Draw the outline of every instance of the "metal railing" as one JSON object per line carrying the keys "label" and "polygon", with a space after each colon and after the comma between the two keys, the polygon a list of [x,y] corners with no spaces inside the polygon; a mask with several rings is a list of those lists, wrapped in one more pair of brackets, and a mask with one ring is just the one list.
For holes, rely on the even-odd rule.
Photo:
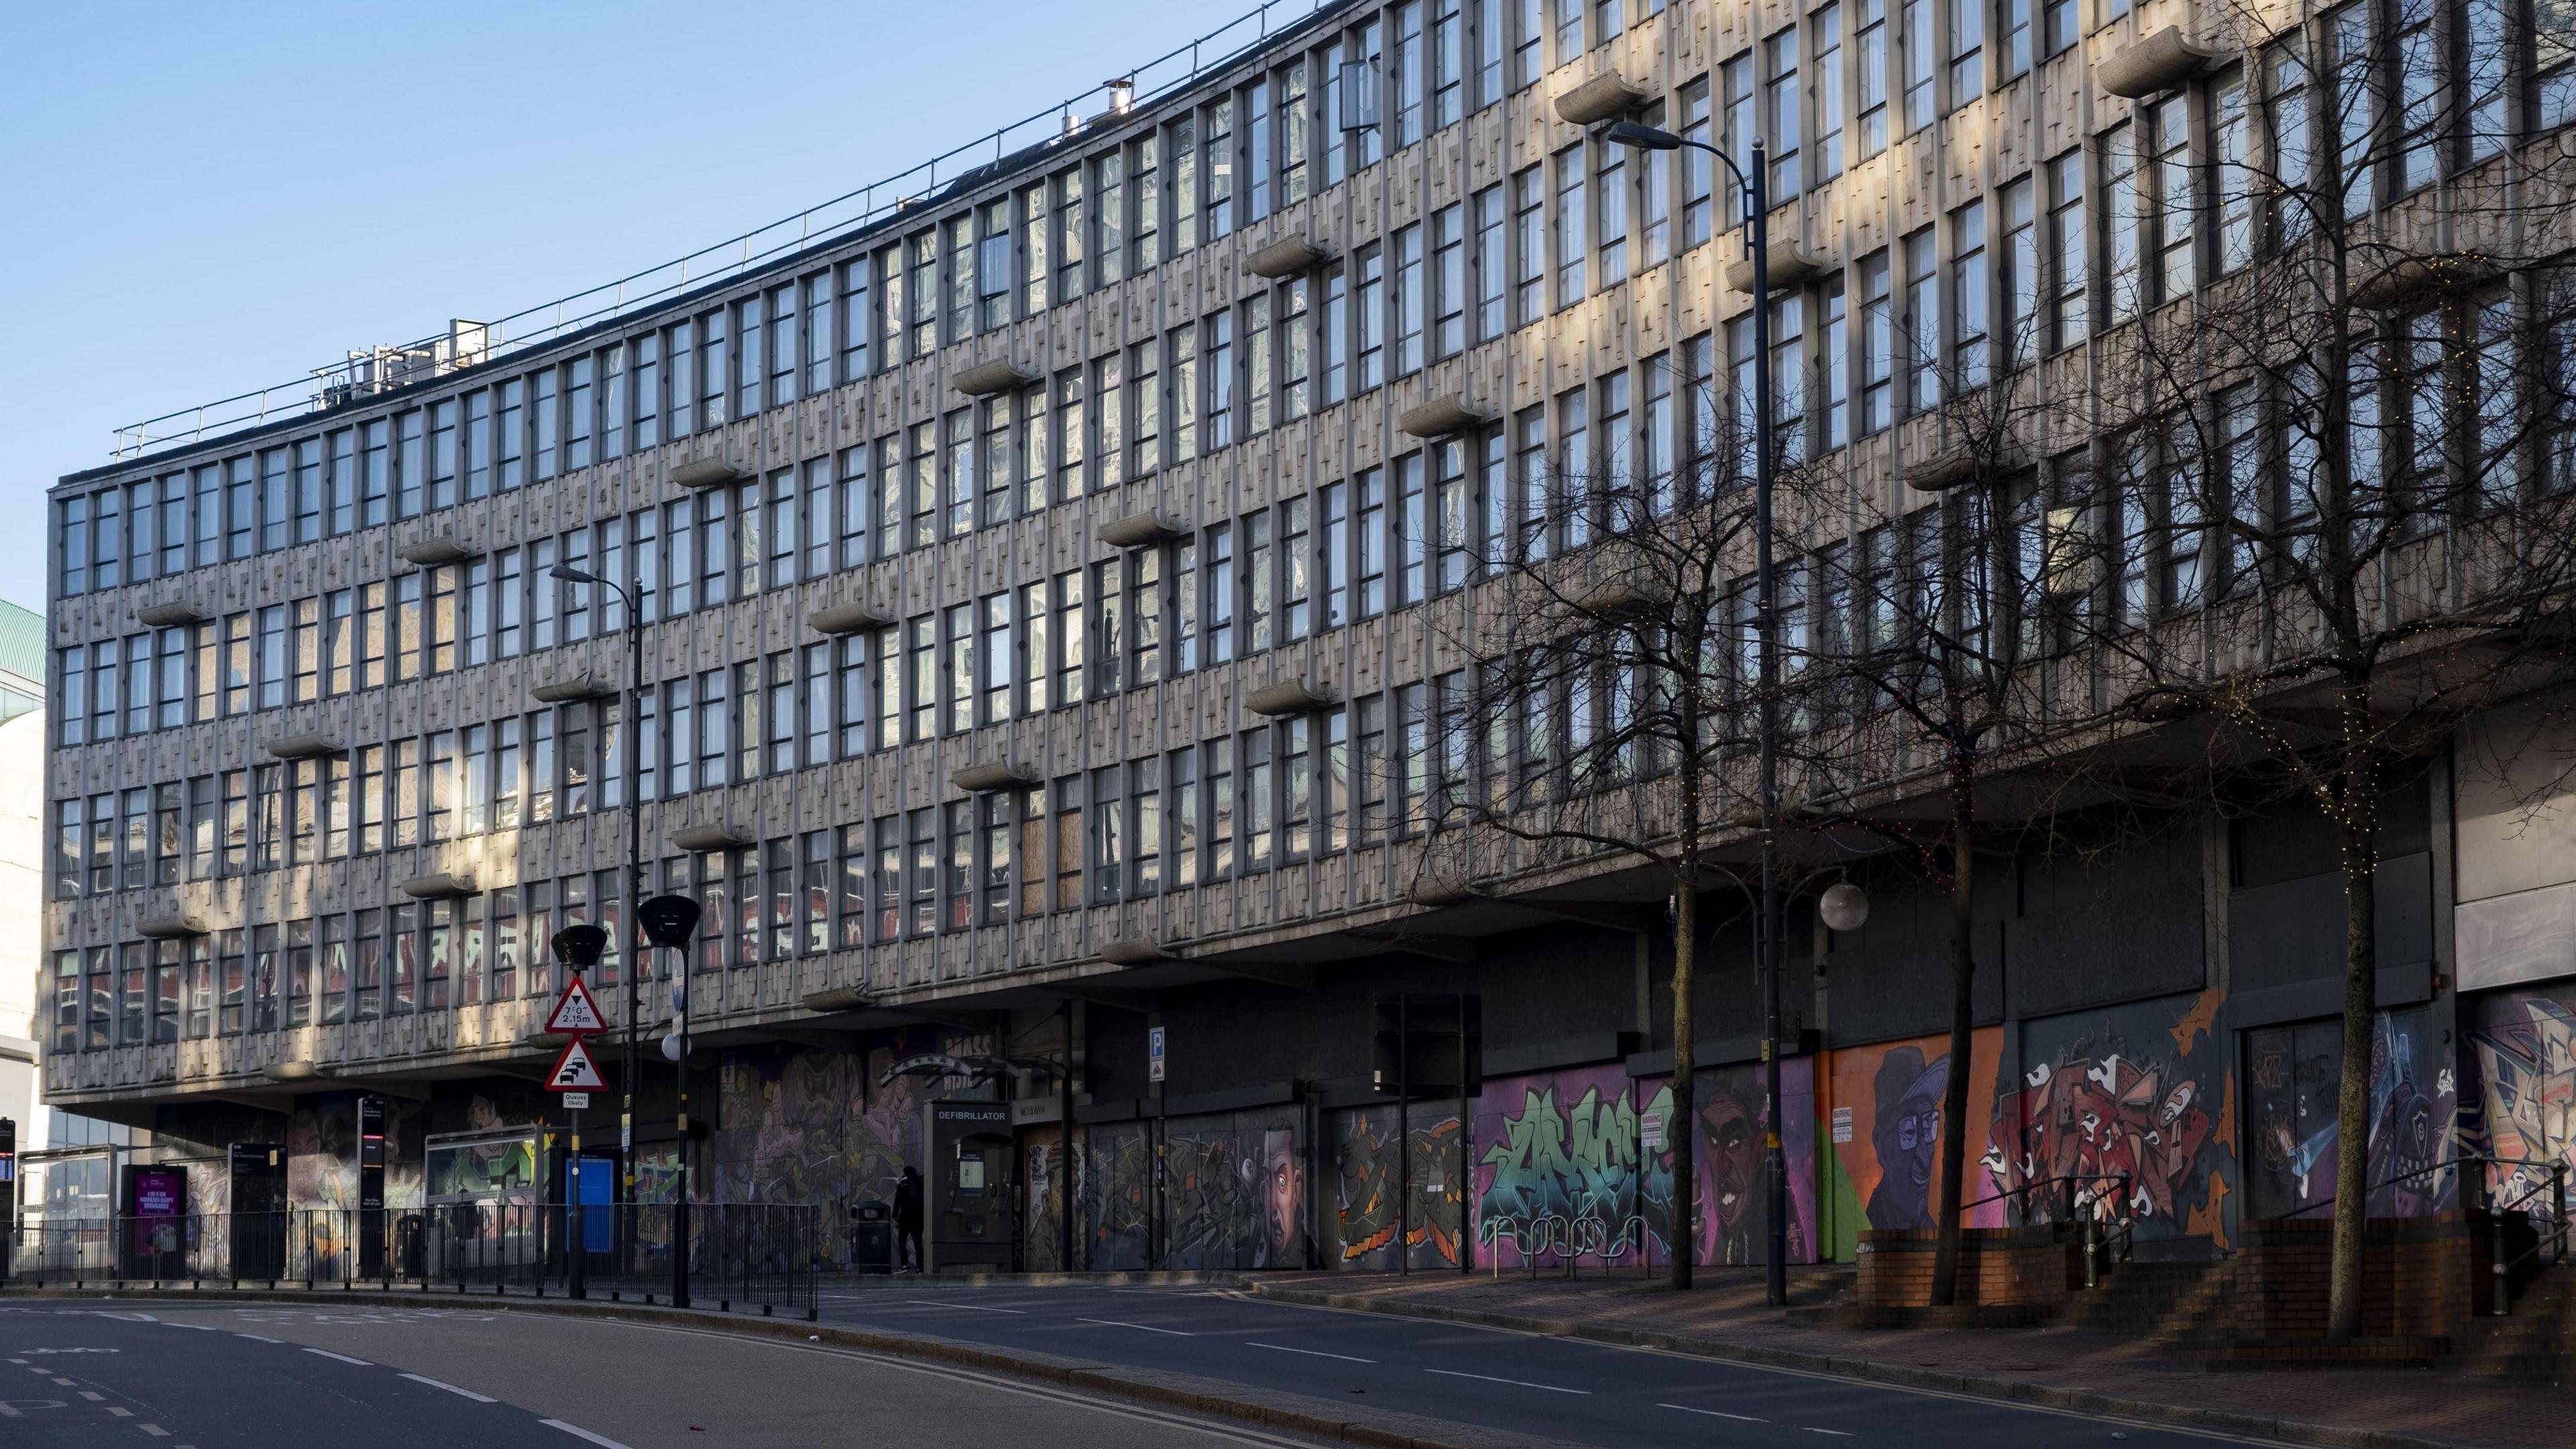
{"label": "metal railing", "polygon": [[316,411],[412,380],[419,357],[433,371],[480,364],[528,349],[708,284],[743,275],[771,261],[856,232],[930,199],[1025,150],[1061,145],[1081,135],[1095,119],[1114,119],[1195,82],[1208,71],[1230,63],[1272,37],[1274,12],[1286,12],[1277,30],[1352,0],[1263,0],[1251,11],[1138,67],[1124,78],[1099,84],[900,172],[697,251],[586,290],[469,326],[481,329],[473,349],[460,347],[453,332],[360,353],[300,378],[117,427],[110,458],[121,461],[225,431]]}
{"label": "metal railing", "polygon": [[[2466,1212],[2486,1214],[2489,1234],[2489,1270],[2492,1314],[2503,1317],[2510,1313],[2513,1273],[2524,1265],[2557,1267],[2566,1263],[2570,1246],[2567,1213],[2567,1165],[2560,1161],[2482,1155],[2462,1155],[2391,1176],[2366,1187],[2365,1198],[2402,1183],[2456,1169],[2479,1168],[2475,1175],[2462,1170]],[[2496,1169],[2539,1170],[2546,1179],[2536,1180],[2508,1202],[2496,1202],[2497,1188],[2492,1179]],[[2549,1232],[2541,1234],[2532,1229],[2530,1204],[2545,1190],[2550,1195]],[[2305,1205],[2286,1216],[2295,1219],[2333,1205],[2338,1196],[2331,1192],[2317,1202]],[[2534,1241],[2520,1252],[2514,1252],[2508,1238],[2526,1231],[2534,1231]],[[2538,1261],[2544,1248],[2550,1254],[2546,1266]]]}
{"label": "metal railing", "polygon": [[[587,1296],[642,1300],[667,1294],[671,1285],[673,1208],[668,1203],[559,1203],[493,1198],[398,1209],[304,1209],[38,1220],[7,1234],[6,1274],[0,1285],[111,1285],[141,1283],[354,1290],[358,1288],[567,1296],[574,1290],[576,1259]],[[804,1205],[692,1203],[688,1239],[693,1301],[814,1314],[823,1243],[821,1209]]]}

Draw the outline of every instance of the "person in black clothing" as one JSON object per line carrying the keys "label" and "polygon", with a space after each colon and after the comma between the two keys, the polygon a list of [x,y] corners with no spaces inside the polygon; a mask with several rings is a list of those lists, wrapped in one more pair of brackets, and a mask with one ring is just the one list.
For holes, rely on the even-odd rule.
{"label": "person in black clothing", "polygon": [[924,1218],[923,1182],[914,1169],[906,1165],[894,1192],[893,1207],[897,1237],[895,1272],[920,1272],[923,1265],[922,1235]]}

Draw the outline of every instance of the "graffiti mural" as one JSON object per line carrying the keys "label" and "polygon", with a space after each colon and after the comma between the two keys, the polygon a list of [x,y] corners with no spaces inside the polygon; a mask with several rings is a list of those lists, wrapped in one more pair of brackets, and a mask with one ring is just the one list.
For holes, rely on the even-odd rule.
{"label": "graffiti mural", "polygon": [[1284,1108],[1219,1117],[1169,1120],[1164,1125],[1165,1265],[1172,1268],[1237,1269],[1304,1266],[1303,1173],[1296,1147],[1295,1108]]}
{"label": "graffiti mural", "polygon": [[[1064,1260],[1062,1197],[1064,1156],[1061,1126],[1049,1125],[1023,1130],[1021,1142],[1025,1268],[1033,1272],[1060,1271],[1080,1266],[1081,1245],[1076,1243],[1072,1263]],[[1078,1151],[1072,1160],[1075,1171],[1076,1222],[1080,1221],[1084,1159]]]}
{"label": "graffiti mural", "polygon": [[[1933,1226],[1932,1209],[1944,1123],[1941,1110],[1950,1070],[1947,1035],[1833,1051],[1815,1102],[1820,1132],[1824,1134],[1819,1232],[1828,1257],[1849,1262],[1864,1228],[1927,1228]],[[1967,1109],[1974,1148],[1993,1118],[1995,1073],[1978,1066],[2001,1061],[2002,1029],[1988,1026],[1974,1033]],[[1965,1210],[1969,1226],[2002,1226],[2006,1218],[2002,1203],[1996,1201]],[[1985,1196],[1974,1189],[1977,1152],[1969,1152],[1962,1199]]]}
{"label": "graffiti mural", "polygon": [[886,1069],[930,1040],[899,1041],[864,1054],[784,1045],[729,1051],[722,1060],[719,1079],[720,1110],[727,1129],[713,1138],[708,1180],[698,1195],[721,1202],[815,1205],[823,1209],[833,1260],[846,1260],[849,1207],[868,1201],[889,1202],[905,1162],[920,1160],[923,1100],[942,1086],[932,1078],[899,1075],[882,1082]]}
{"label": "graffiti mural", "polygon": [[340,1275],[343,1255],[354,1243],[356,1231],[357,1177],[356,1109],[354,1096],[333,1094],[305,1100],[290,1114],[286,1136],[286,1205],[296,1216],[289,1221],[289,1271],[291,1275],[326,1280]]}
{"label": "graffiti mural", "polygon": [[[1571,1255],[1578,1263],[1669,1262],[1673,1254],[1673,1154],[1670,1146],[1645,1147],[1649,1121],[1666,1143],[1674,1096],[1663,1081],[1632,1081],[1620,1066],[1597,1066],[1488,1082],[1475,1117],[1477,1243],[1504,1266],[1557,1263]],[[1763,1261],[1769,1247],[1763,1169],[1764,1082],[1757,1064],[1741,1064],[1697,1074],[1697,1229],[1690,1244],[1696,1263],[1741,1264]],[[1813,1144],[1807,1133],[1784,1136],[1790,1194],[1789,1259],[1812,1262],[1814,1241]],[[1812,1062],[1796,1057],[1782,1062],[1784,1117],[1803,1125],[1812,1115]],[[1639,1092],[1650,1093],[1642,1110],[1636,1104]]]}
{"label": "graffiti mural", "polygon": [[1507,1268],[1562,1262],[1568,1255],[1589,1266],[1621,1261],[1638,1253],[1645,1224],[1640,1216],[1640,1136],[1634,1084],[1621,1066],[1611,1065],[1487,1081],[1477,1101],[1474,1134],[1480,1150],[1475,1176],[1476,1236],[1482,1262]]}
{"label": "graffiti mural", "polygon": [[2493,1201],[2547,1218],[2559,1211],[2552,1188],[2552,1168],[2576,1169],[2576,984],[2564,984],[2537,991],[2521,990],[2493,993],[2476,1000],[2462,1093],[2462,1151],[2496,1157],[2514,1165],[2495,1170]]}
{"label": "graffiti mural", "polygon": [[1085,1128],[1078,1188],[1091,1269],[1164,1267],[1198,1269],[1302,1268],[1308,1263],[1306,1169],[1293,1106],[1234,1113],[1106,1124]]}
{"label": "graffiti mural", "polygon": [[1084,1144],[1088,1165],[1081,1184],[1089,1269],[1097,1270],[1141,1269],[1152,1267],[1156,1197],[1150,1122],[1093,1124],[1084,1130]]}
{"label": "graffiti mural", "polygon": [[[1768,1261],[1768,1213],[1764,1171],[1765,1080],[1759,1064],[1744,1063],[1699,1074],[1696,1094],[1700,1135],[1697,1148],[1699,1223],[1693,1246],[1698,1264],[1737,1265]],[[1808,1132],[1783,1130],[1783,1156],[1790,1204],[1786,1229],[1787,1262],[1815,1262],[1816,1224],[1814,1141]],[[1813,1058],[1795,1057],[1781,1061],[1782,1116],[1787,1124],[1811,1123],[1814,1111]],[[1667,1185],[1649,1195],[1666,1223],[1670,1221],[1670,1154],[1657,1159],[1651,1179]]]}
{"label": "graffiti mural", "polygon": [[1391,1103],[1336,1111],[1331,1122],[1334,1168],[1332,1267],[1392,1271],[1399,1266],[1397,1239],[1401,1225],[1405,1258],[1414,1267],[1456,1266],[1461,1262],[1460,1221],[1464,1188],[1462,1125],[1454,1104],[1416,1103],[1409,1112],[1409,1182],[1398,1146],[1398,1108]]}
{"label": "graffiti mural", "polygon": [[[2259,1219],[2295,1215],[2320,1208],[2334,1198],[2338,1087],[2341,1080],[2341,1022],[2325,1020],[2247,1031],[2244,1044],[2248,1132],[2246,1172],[2251,1214]],[[2427,1171],[2443,1159],[2454,1129],[2455,1077],[2444,1057],[2430,1007],[2381,1012],[2374,1021],[2370,1058],[2369,1212],[2375,1216],[2417,1216],[2443,1210],[2456,1194],[2454,1171]]]}
{"label": "graffiti mural", "polygon": [[2232,1134],[2220,1113],[2226,1096],[2224,1052],[2208,1028],[2219,993],[2192,995],[2026,1024],[2018,1082],[2006,1081],[2012,1065],[1997,1063],[1999,1086],[1971,1197],[2010,1192],[2010,1221],[2050,1222],[2066,1216],[2068,1202],[2105,1220],[2128,1220],[2144,1238],[2210,1232],[2222,1247],[2230,1236],[2219,1207],[2233,1190]]}

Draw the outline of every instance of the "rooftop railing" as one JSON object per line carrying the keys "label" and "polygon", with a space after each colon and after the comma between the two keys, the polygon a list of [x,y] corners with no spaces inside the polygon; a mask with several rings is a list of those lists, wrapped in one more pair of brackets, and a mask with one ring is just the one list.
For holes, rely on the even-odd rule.
{"label": "rooftop railing", "polygon": [[377,393],[521,352],[709,284],[755,271],[773,260],[852,233],[935,197],[941,188],[1030,148],[1068,143],[1102,120],[1111,120],[1191,85],[1311,15],[1340,8],[1352,0],[1264,0],[1257,8],[1136,68],[1131,74],[1098,85],[905,170],[707,247],[592,288],[483,322],[456,322],[448,330],[412,343],[370,349],[288,381],[117,427],[110,458],[125,461],[236,429],[335,408]]}

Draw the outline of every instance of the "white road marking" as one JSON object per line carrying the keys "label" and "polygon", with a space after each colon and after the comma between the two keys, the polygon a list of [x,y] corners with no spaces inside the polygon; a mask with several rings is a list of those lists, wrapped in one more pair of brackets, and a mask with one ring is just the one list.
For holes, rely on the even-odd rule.
{"label": "white road marking", "polygon": [[551,1427],[607,1449],[629,1449],[625,1445],[601,1435],[557,1419],[546,1419],[538,1421],[543,1425]]}
{"label": "white road marking", "polygon": [[63,1377],[55,1377],[52,1381],[57,1385],[67,1387],[76,1387],[75,1381],[71,1379]]}
{"label": "white road marking", "polygon": [[1123,1321],[1086,1318],[1077,1318],[1077,1321],[1105,1326],[1118,1326],[1172,1336],[1197,1336],[1195,1333]]}
{"label": "white road marking", "polygon": [[1756,1417],[1669,1403],[1659,1403],[1658,1407],[1742,1422],[1764,1423],[1770,1421]]}
{"label": "white road marking", "polygon": [[110,1415],[118,1417],[132,1417],[133,1411],[124,1407],[110,1405],[106,1410]]}
{"label": "white road marking", "polygon": [[93,1401],[104,1402],[104,1395],[97,1392],[84,1390],[80,1392],[81,1397]]}
{"label": "white road marking", "polygon": [[12,1358],[6,1361],[12,1364],[25,1365],[27,1360],[19,1358]]}
{"label": "white road marking", "polygon": [[458,1395],[480,1403],[495,1403],[499,1400],[463,1388],[414,1373],[403,1372],[397,1376]]}
{"label": "white road marking", "polygon": [[970,1311],[1026,1316],[1029,1311],[962,1303],[951,1303],[932,1300],[903,1300],[909,1304]]}
{"label": "white road marking", "polygon": [[1810,1426],[1805,1426],[1806,1432],[1810,1432],[1839,1437],[1855,1437],[1848,1432]]}
{"label": "white road marking", "polygon": [[271,1344],[282,1344],[282,1340],[244,1333],[237,1332],[234,1336],[254,1341]]}
{"label": "white road marking", "polygon": [[173,1327],[198,1331],[223,1331],[210,1325],[177,1323],[173,1322],[165,1325]]}
{"label": "white road marking", "polygon": [[1553,1392],[1580,1395],[1589,1395],[1591,1391],[1492,1376],[1431,1368],[1423,1371],[1431,1374],[1463,1378],[1530,1388]]}
{"label": "white road marking", "polygon": [[1378,1360],[1275,1344],[1247,1341],[1244,1346],[1365,1364],[1375,1364]]}
{"label": "white road marking", "polygon": [[136,1427],[143,1432],[154,1437],[167,1437],[169,1432],[157,1425],[148,1423],[139,1423]]}
{"label": "white road marking", "polygon": [[306,1347],[304,1351],[356,1366],[373,1366],[368,1361],[317,1348]]}

